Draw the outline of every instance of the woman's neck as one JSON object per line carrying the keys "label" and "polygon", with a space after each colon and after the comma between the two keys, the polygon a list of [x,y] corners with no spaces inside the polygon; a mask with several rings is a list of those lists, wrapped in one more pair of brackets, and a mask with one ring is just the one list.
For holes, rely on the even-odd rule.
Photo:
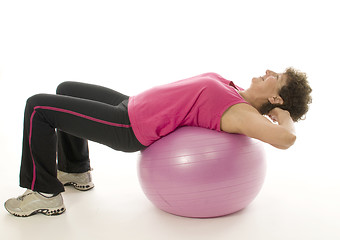
{"label": "woman's neck", "polygon": [[260,98],[254,94],[247,90],[243,90],[245,91],[239,91],[239,93],[245,101],[246,101],[251,105],[258,110],[259,110],[265,101],[261,98]]}

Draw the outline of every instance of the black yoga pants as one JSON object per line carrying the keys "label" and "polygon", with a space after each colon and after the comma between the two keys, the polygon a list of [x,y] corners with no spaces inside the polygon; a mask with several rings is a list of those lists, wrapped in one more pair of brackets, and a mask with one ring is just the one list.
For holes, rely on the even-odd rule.
{"label": "black yoga pants", "polygon": [[57,95],[47,94],[40,94],[32,96],[27,100],[24,118],[24,125],[22,159],[20,173],[20,186],[26,188],[39,192],[56,194],[64,191],[64,187],[57,178],[57,169],[70,173],[82,173],[90,170],[90,163],[88,147],[88,140],[94,141],[108,146],[116,150],[127,152],[133,152],[141,150],[145,148],[136,138],[131,127],[128,115],[128,103],[129,97],[110,89],[94,85],[75,82],[64,82],[59,85],[57,89]]}

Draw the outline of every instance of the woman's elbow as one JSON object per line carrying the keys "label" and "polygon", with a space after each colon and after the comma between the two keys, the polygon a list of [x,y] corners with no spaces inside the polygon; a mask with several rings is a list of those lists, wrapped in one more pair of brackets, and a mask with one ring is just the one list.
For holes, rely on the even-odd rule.
{"label": "woman's elbow", "polygon": [[285,150],[289,148],[293,145],[294,145],[294,144],[296,140],[296,135],[291,133],[289,134],[288,134],[281,140],[284,140],[280,143],[282,144],[271,144],[275,147],[280,149]]}
{"label": "woman's elbow", "polygon": [[296,139],[297,138],[295,134],[291,134],[290,142],[290,146],[291,146],[295,143]]}

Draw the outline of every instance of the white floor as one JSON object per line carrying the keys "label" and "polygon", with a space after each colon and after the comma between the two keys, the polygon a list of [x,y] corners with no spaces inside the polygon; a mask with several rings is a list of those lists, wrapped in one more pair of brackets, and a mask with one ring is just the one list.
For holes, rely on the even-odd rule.
{"label": "white floor", "polygon": [[286,152],[267,146],[267,176],[262,190],[256,199],[244,210],[228,216],[211,219],[192,219],[175,216],[161,211],[154,207],[143,194],[137,179],[136,168],[138,153],[128,154],[120,153],[92,142],[90,148],[95,188],[87,192],[80,192],[68,187],[63,195],[67,210],[62,216],[48,217],[39,214],[28,218],[17,218],[8,214],[4,208],[0,206],[0,238],[13,240],[24,239],[177,239],[289,240],[340,239],[340,173],[338,108],[340,39],[337,25],[340,20],[337,9],[336,1],[326,0],[321,2],[287,0],[282,2],[261,0],[257,1],[170,1],[166,4],[161,1],[59,1],[55,3],[47,1],[0,1],[0,165],[0,203],[4,203],[8,198],[20,195],[25,191],[17,186],[21,152],[22,120],[25,100],[33,94],[40,92],[53,93],[58,83],[67,80],[85,81],[110,87],[131,95],[155,85],[177,80],[205,72],[214,71],[246,88],[253,76],[261,76],[267,68],[280,72],[290,65],[307,72],[313,90],[313,103],[306,120],[296,125],[298,136],[296,144]]}
{"label": "white floor", "polygon": [[[339,239],[340,193],[340,178],[334,162],[335,157],[332,153],[324,154],[325,149],[314,150],[316,146],[305,147],[300,140],[293,149],[285,152],[268,149],[268,171],[266,180],[262,190],[256,199],[244,210],[229,216],[211,219],[192,219],[175,216],[161,211],[154,207],[143,194],[139,186],[136,171],[136,166],[138,154],[127,154],[114,152],[107,148],[96,144],[92,144],[93,177],[96,186],[93,190],[86,192],[80,192],[68,187],[63,195],[67,210],[62,216],[48,217],[41,215],[36,215],[29,218],[17,218],[10,215],[4,209],[0,210],[0,224],[2,239],[21,239],[28,235],[35,239],[59,239],[64,236],[68,239],[138,239],[285,239]],[[15,183],[16,179],[17,164],[8,164],[5,170],[1,168],[1,190],[0,201],[4,202],[7,198],[21,194]],[[308,152],[303,156],[297,152],[302,150]],[[9,155],[0,158],[12,159]]]}

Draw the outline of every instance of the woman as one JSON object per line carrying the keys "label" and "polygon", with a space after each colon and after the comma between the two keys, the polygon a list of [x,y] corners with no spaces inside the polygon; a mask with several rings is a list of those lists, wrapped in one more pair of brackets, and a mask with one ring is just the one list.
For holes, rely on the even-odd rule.
{"label": "woman", "polygon": [[[94,187],[91,178],[87,139],[98,142],[120,151],[131,152],[141,150],[181,126],[197,126],[225,132],[243,134],[270,144],[281,149],[286,149],[293,145],[296,139],[293,122],[301,119],[308,110],[308,105],[311,101],[311,89],[304,73],[299,72],[290,67],[280,74],[267,70],[264,76],[252,79],[251,86],[245,90],[215,73],[208,73],[154,88],[132,97],[127,96],[103,87],[75,82],[64,82],[57,87],[57,95],[40,94],[28,98],[25,111],[22,159],[20,175],[20,186],[29,189],[18,198],[9,199],[5,204],[5,208],[14,216],[29,216],[39,212],[48,215],[58,215],[65,211],[61,194],[64,190],[64,185],[72,185],[79,190],[88,190]],[[262,115],[266,115],[279,124],[274,124]],[[56,166],[56,151],[58,155],[58,166]]]}

